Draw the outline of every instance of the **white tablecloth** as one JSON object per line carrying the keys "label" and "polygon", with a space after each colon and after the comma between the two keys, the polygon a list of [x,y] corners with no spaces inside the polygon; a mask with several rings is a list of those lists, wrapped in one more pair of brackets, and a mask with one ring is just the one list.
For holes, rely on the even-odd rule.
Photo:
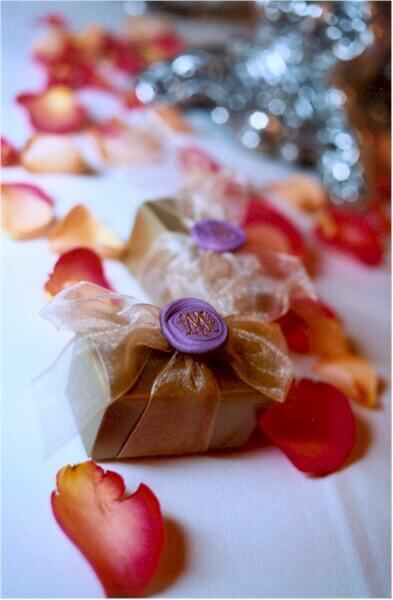
{"label": "white tablecloth", "polygon": [[[326,478],[310,478],[297,471],[279,451],[271,446],[219,455],[120,462],[108,465],[123,475],[130,491],[143,481],[158,495],[166,521],[167,542],[160,571],[150,589],[152,595],[176,597],[281,597],[388,596],[390,592],[390,379],[390,305],[388,268],[369,269],[333,254],[324,254],[323,271],[315,283],[323,298],[342,314],[349,332],[374,364],[387,385],[378,410],[355,408],[359,421],[357,447],[349,464],[339,472]],[[78,436],[49,459],[42,459],[39,424],[30,389],[30,380],[53,360],[68,338],[37,315],[46,300],[42,286],[55,261],[45,240],[15,242],[4,239],[2,279],[3,322],[3,403],[2,503],[3,517],[3,595],[7,597],[31,597],[102,596],[101,586],[87,563],[60,530],[52,516],[49,501],[57,470],[66,464],[82,462],[87,457]],[[122,3],[92,2],[3,2],[3,106],[2,133],[21,144],[27,136],[27,126],[21,111],[11,102],[16,93],[38,88],[41,74],[28,61],[27,48],[38,32],[32,27],[33,15],[60,10],[77,26],[95,21],[119,27],[123,20]],[[3,181],[28,181],[40,184],[55,198],[59,215],[80,201],[125,238],[128,234],[137,205],[144,199],[173,188],[176,183],[173,172],[162,170],[151,177],[144,173],[116,176],[82,177],[34,176],[15,168],[3,171]],[[284,168],[229,144],[220,144],[221,137],[209,131],[205,145],[222,160],[253,176],[256,183],[275,178]],[[107,261],[105,266],[110,280],[118,290],[141,297],[142,292],[121,263]]]}

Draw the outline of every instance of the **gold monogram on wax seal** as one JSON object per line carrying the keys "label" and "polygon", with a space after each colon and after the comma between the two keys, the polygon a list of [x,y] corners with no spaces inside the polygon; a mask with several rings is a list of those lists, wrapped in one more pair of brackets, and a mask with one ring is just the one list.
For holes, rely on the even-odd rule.
{"label": "gold monogram on wax seal", "polygon": [[209,313],[204,310],[198,310],[196,311],[190,311],[180,314],[177,321],[183,326],[187,335],[195,334],[198,335],[204,335],[218,331],[217,321]]}
{"label": "gold monogram on wax seal", "polygon": [[200,299],[189,297],[179,299],[171,302],[161,309],[160,314],[160,324],[162,333],[171,345],[179,351],[193,354],[197,353],[202,354],[217,349],[225,343],[228,335],[228,329],[226,323],[213,307],[208,303]]}

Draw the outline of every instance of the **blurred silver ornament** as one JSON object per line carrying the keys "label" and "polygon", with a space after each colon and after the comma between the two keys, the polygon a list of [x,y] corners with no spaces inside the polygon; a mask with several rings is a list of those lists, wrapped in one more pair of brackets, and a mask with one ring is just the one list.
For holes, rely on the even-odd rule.
{"label": "blurred silver ornament", "polygon": [[228,125],[236,131],[243,145],[253,149],[258,148],[292,163],[314,165],[318,170],[323,183],[334,201],[348,203],[358,201],[363,192],[363,171],[356,134],[350,126],[345,107],[345,94],[331,83],[332,73],[337,65],[360,56],[374,38],[370,27],[371,11],[368,2],[358,1],[320,2],[260,0],[255,3],[257,18],[252,35],[230,39],[225,48],[193,49],[184,52],[171,61],[155,63],[139,78],[136,88],[137,94],[142,101],[164,101],[186,106],[204,105],[209,107],[212,120],[221,125]]}

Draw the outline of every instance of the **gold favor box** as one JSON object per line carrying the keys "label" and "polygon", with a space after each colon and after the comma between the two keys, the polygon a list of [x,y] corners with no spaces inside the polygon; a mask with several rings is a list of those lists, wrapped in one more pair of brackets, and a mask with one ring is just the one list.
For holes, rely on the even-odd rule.
{"label": "gold favor box", "polygon": [[[128,392],[105,407],[90,418],[86,418],[85,407],[95,394],[99,395],[100,376],[94,366],[94,360],[90,361],[87,353],[75,354],[72,360],[67,390],[67,395],[79,430],[88,455],[97,460],[122,458],[126,459],[145,456],[185,454],[189,453],[189,438],[199,434],[195,430],[195,420],[199,422],[199,401],[194,410],[195,418],[191,424],[190,411],[184,413],[185,398],[177,397],[176,385],[167,394],[167,399],[171,406],[175,406],[175,418],[165,425],[158,417],[154,436],[144,437],[142,446],[137,450],[132,446],[132,434],[148,403],[153,383],[157,375],[168,362],[168,353],[152,351],[150,358],[135,385]],[[230,367],[219,362],[210,361],[209,365],[218,383],[221,395],[214,419],[208,448],[199,451],[243,447],[256,427],[258,418],[263,410],[270,402],[265,396],[237,378]]]}
{"label": "gold favor box", "polygon": [[145,202],[139,207],[125,257],[125,262],[133,274],[137,273],[142,260],[150,249],[160,234],[167,232],[172,232],[187,233],[188,229],[176,214],[176,209],[174,201],[168,198],[158,200]]}

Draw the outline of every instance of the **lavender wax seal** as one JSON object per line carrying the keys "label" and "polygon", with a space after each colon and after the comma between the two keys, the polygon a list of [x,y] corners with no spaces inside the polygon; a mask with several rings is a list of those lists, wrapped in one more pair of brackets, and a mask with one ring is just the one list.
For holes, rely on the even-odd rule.
{"label": "lavender wax seal", "polygon": [[190,233],[197,246],[203,249],[218,252],[232,251],[237,249],[245,243],[245,235],[243,230],[237,225],[228,221],[220,220],[206,219],[198,222],[192,227]]}
{"label": "lavender wax seal", "polygon": [[163,334],[172,347],[182,352],[200,354],[209,352],[218,348],[225,343],[228,335],[228,329],[226,323],[210,304],[199,299],[188,297],[169,302],[160,312],[160,325]]}

